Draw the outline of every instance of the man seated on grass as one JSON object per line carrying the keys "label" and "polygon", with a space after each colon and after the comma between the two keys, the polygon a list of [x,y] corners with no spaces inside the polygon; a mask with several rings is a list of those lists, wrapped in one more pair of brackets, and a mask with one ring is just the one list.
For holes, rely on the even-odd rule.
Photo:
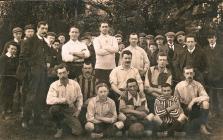
{"label": "man seated on grass", "polygon": [[175,91],[174,95],[179,99],[182,109],[183,107],[184,112],[188,117],[189,118],[189,122],[187,126],[187,129],[189,133],[194,133],[198,131],[196,130],[200,130],[200,134],[208,135],[212,134],[208,131],[207,126],[209,107],[209,97],[203,86],[200,82],[194,80],[195,72],[194,73],[194,68],[190,66],[188,66],[184,68],[184,74],[185,80],[182,81],[177,84],[175,88]]}
{"label": "man seated on grass", "polygon": [[155,105],[154,105],[156,117],[160,125],[158,131],[164,132],[167,131],[168,135],[171,136],[175,133],[173,132],[176,131],[182,130],[183,125],[187,119],[187,117],[185,116],[183,111],[180,105],[178,98],[174,96],[172,96],[172,92],[171,85],[167,83],[166,83],[161,86],[162,94],[163,95],[158,96],[155,101]]}
{"label": "man seated on grass", "polygon": [[88,104],[86,118],[87,118],[87,122],[85,126],[85,129],[89,132],[91,132],[91,137],[94,138],[100,138],[104,136],[113,136],[121,132],[118,131],[121,130],[124,126],[123,122],[117,122],[117,113],[115,103],[113,100],[108,97],[109,89],[106,83],[101,82],[96,85],[96,90],[97,96],[90,99]]}
{"label": "man seated on grass", "polygon": [[65,124],[70,128],[71,128],[73,136],[74,135],[80,135],[82,132],[82,127],[78,117],[80,113],[81,108],[83,104],[83,98],[79,84],[75,81],[70,79],[68,79],[68,76],[69,72],[68,72],[65,64],[61,64],[56,67],[57,76],[60,78],[56,81],[51,84],[48,93],[46,101],[48,105],[51,105],[50,110],[49,110],[54,122],[56,123],[57,128],[57,132],[54,136],[55,138],[59,138],[62,136],[63,130],[63,126],[61,125]]}
{"label": "man seated on grass", "polygon": [[[147,105],[147,101],[145,97],[140,95],[139,92],[139,88],[138,84],[136,80],[132,78],[131,78],[127,80],[127,86],[125,90],[125,96],[121,96],[120,101],[120,110],[119,119],[123,121],[124,121],[125,129],[125,130],[129,130],[130,127],[136,123],[141,123],[144,127],[144,132],[141,132],[141,134],[150,135],[152,134],[152,128],[151,123],[153,120],[153,118],[154,114],[150,113],[148,108]],[[131,136],[132,132],[131,134],[128,132]]]}

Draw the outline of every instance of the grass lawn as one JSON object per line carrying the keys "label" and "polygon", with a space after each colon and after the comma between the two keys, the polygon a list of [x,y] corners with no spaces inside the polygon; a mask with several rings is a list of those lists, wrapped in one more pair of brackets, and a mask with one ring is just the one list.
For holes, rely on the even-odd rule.
{"label": "grass lawn", "polygon": [[[30,129],[26,130],[25,130],[20,126],[20,122],[14,118],[8,120],[4,120],[0,119],[0,140],[55,140],[53,136],[56,130],[55,129],[54,125],[51,123],[46,124],[41,126],[31,127]],[[110,140],[124,140],[122,139],[129,140],[137,140],[135,139],[144,140],[165,140],[214,140],[223,140],[223,120],[219,118],[223,117],[221,116],[222,117],[212,120],[210,120],[210,123],[214,128],[213,134],[210,136],[201,136],[198,134],[194,136],[179,137],[169,138],[156,138],[152,137],[138,138],[121,137],[105,138],[103,139]],[[61,140],[86,140],[90,139],[90,137],[85,135],[77,137],[65,132]]]}

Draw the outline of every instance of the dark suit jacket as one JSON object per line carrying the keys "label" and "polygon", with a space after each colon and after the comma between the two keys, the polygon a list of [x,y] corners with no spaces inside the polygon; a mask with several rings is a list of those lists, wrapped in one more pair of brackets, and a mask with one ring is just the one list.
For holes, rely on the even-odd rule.
{"label": "dark suit jacket", "polygon": [[[207,59],[203,49],[199,48],[201,47],[196,47],[193,53],[191,55],[190,52],[188,50],[184,50],[184,52],[180,59],[180,63],[179,61],[180,67],[180,69],[183,73],[183,68],[187,65],[188,65],[192,66],[200,72],[203,73],[207,71]],[[187,61],[191,58],[193,60],[190,62]]]}
{"label": "dark suit jacket", "polygon": [[29,38],[22,43],[20,55],[19,62],[19,66],[17,72],[17,77],[21,80],[24,78],[27,73],[38,75],[39,73],[39,71],[47,71],[46,63],[48,48],[47,44],[44,40],[40,40],[35,34],[32,38]]}
{"label": "dark suit jacket", "polygon": [[205,53],[207,57],[207,65],[208,63],[207,72],[208,70],[207,80],[210,85],[217,87],[223,87],[223,45],[217,44],[213,50],[210,46],[206,46],[205,49]]}
{"label": "dark suit jacket", "polygon": [[174,51],[171,50],[168,46],[168,44],[165,45],[167,49],[168,63],[169,63],[167,67],[169,68],[171,72],[173,77],[173,81],[176,82],[182,81],[181,80],[181,76],[180,67],[179,60],[183,54],[184,50],[181,46],[175,43],[174,44]]}

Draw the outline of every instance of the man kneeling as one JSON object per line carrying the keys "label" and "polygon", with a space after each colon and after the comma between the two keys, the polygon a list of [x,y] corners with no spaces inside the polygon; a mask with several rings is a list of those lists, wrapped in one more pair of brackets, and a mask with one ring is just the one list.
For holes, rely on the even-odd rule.
{"label": "man kneeling", "polygon": [[46,101],[48,105],[51,105],[50,110],[50,115],[51,113],[53,119],[57,126],[57,133],[53,136],[56,138],[60,138],[62,135],[63,130],[62,128],[62,124],[66,124],[72,130],[72,134],[76,135],[80,135],[82,131],[82,128],[80,122],[78,118],[83,102],[83,99],[81,91],[79,84],[75,81],[70,79],[68,79],[68,76],[69,72],[68,72],[65,64],[61,64],[56,67],[57,75],[60,79],[52,83],[49,89]]}
{"label": "man kneeling", "polygon": [[171,85],[167,83],[165,84],[163,84],[161,90],[162,88],[162,95],[158,96],[156,100],[154,105],[156,117],[155,115],[154,120],[159,123],[158,124],[159,127],[157,131],[160,132],[167,132],[167,133],[169,136],[174,134],[174,131],[181,131],[184,123],[186,122],[187,118],[184,114],[184,113],[180,105],[178,98],[174,96],[172,96],[172,92]]}
{"label": "man kneeling", "polygon": [[91,137],[94,138],[100,138],[104,136],[113,136],[119,133],[122,133],[118,130],[121,130],[124,126],[123,122],[119,121],[118,123],[117,120],[117,115],[115,103],[113,100],[108,97],[109,89],[106,83],[101,82],[96,85],[96,90],[97,96],[90,99],[87,109],[87,112],[86,116],[87,122],[85,126],[85,129],[90,132],[91,132]]}
{"label": "man kneeling", "polygon": [[[136,136],[146,134],[144,135],[150,136],[152,133],[152,123],[154,115],[155,114],[149,113],[149,110],[147,106],[147,101],[145,97],[143,95],[139,94],[139,88],[138,84],[136,80],[132,78],[129,78],[126,83],[127,84],[126,93],[124,97],[123,95],[120,99],[120,110],[119,119],[123,121],[124,121],[125,126],[125,130],[128,130],[128,134],[132,136]],[[141,128],[143,127],[141,125],[143,125],[145,129],[141,129]],[[142,132],[139,132],[139,130],[140,128]],[[136,131],[137,129],[137,133],[132,131]],[[140,125],[139,125],[140,122],[142,124]],[[136,129],[133,127],[137,127]]]}

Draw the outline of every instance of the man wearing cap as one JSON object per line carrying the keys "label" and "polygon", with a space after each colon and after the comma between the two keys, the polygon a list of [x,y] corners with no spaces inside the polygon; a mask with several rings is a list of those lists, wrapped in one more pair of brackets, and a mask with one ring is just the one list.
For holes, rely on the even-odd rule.
{"label": "man wearing cap", "polygon": [[146,38],[147,46],[148,46],[152,43],[154,43],[154,36],[150,34],[148,34],[147,36],[146,34]]}
{"label": "man wearing cap", "polygon": [[14,27],[12,31],[13,35],[13,39],[6,43],[3,50],[2,54],[4,55],[7,51],[8,42],[10,45],[10,42],[16,42],[17,46],[16,44],[17,50],[17,57],[19,55],[20,51],[22,36],[23,32],[22,28],[18,27],[15,27],[15,29]]}
{"label": "man wearing cap", "polygon": [[177,84],[176,83],[180,81],[179,75],[181,74],[179,70],[179,66],[177,66],[177,62],[176,64],[178,58],[181,57],[182,51],[182,47],[181,47],[177,44],[174,42],[175,37],[175,33],[173,32],[168,32],[165,34],[167,42],[166,45],[168,49],[168,53],[167,51],[168,57],[168,64],[169,62],[168,66],[171,71],[173,78],[173,86]]}
{"label": "man wearing cap", "polygon": [[160,52],[168,52],[168,47],[164,44],[165,40],[164,36],[162,35],[157,35],[155,38],[155,42],[157,45]]}
{"label": "man wearing cap", "polygon": [[30,25],[26,25],[24,28],[24,32],[25,36],[23,40],[26,40],[28,38],[33,37],[33,36],[35,32],[33,25],[29,24]]}
{"label": "man wearing cap", "polygon": [[185,32],[183,31],[178,31],[176,34],[176,38],[178,43],[182,48],[186,48],[185,37]]}
{"label": "man wearing cap", "polygon": [[[19,88],[21,88],[21,93],[17,93],[20,95],[15,94],[17,95],[16,97],[18,96],[19,99],[19,97],[22,98],[17,100],[21,100],[17,102],[20,102],[21,106],[21,112],[23,115],[23,110],[25,102],[27,91],[28,93],[28,91],[29,75],[27,71],[24,70],[27,68],[23,67],[25,68],[21,68],[21,66],[17,69],[19,73],[19,71],[24,71],[23,74],[24,72],[24,76],[23,78],[19,77],[16,78],[20,79],[21,84]],[[24,41],[25,41],[29,38],[33,37],[35,32],[34,27],[33,25],[29,24],[24,27],[24,32],[25,36],[21,42],[21,47],[23,47]]]}
{"label": "man wearing cap", "polygon": [[118,43],[119,51],[115,53],[115,57],[116,65],[117,66],[121,63],[120,60],[120,56],[122,51],[125,47],[124,43],[122,42],[123,38],[124,37],[120,34],[116,34],[115,37],[117,39]]}
{"label": "man wearing cap", "polygon": [[222,103],[221,105],[222,100],[223,90],[222,91],[223,85],[223,81],[222,83],[223,75],[223,66],[222,62],[223,58],[223,49],[221,45],[217,42],[217,38],[215,32],[210,32],[207,37],[208,42],[209,42],[208,46],[205,47],[205,53],[207,57],[208,66],[207,71],[208,71],[207,76],[207,84],[209,88],[209,93],[211,102],[212,102],[211,106],[212,116],[214,117],[219,116],[220,111],[221,113]]}
{"label": "man wearing cap", "polygon": [[26,39],[22,45],[19,62],[20,67],[27,68],[23,71],[21,71],[16,74],[20,75],[24,75],[24,72],[28,71],[30,78],[29,76],[28,90],[26,96],[26,100],[24,108],[24,114],[22,122],[22,126],[23,128],[27,128],[28,121],[31,120],[32,116],[32,112],[34,112],[34,122],[40,122],[41,117],[41,110],[42,112],[44,105],[45,107],[45,101],[47,90],[47,60],[46,62],[47,50],[48,46],[47,45],[43,38],[47,33],[48,29],[48,23],[44,21],[39,21],[37,27],[37,32],[33,37]]}
{"label": "man wearing cap", "polygon": [[139,33],[139,46],[144,49],[145,47],[146,49],[147,43],[146,38],[146,34],[144,33]]}

